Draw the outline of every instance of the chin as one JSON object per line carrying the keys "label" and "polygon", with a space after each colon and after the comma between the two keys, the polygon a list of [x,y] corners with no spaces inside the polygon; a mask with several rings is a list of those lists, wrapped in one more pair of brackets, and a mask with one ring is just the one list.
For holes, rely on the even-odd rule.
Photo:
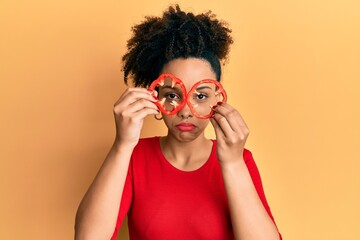
{"label": "chin", "polygon": [[199,137],[200,135],[202,135],[197,132],[194,133],[190,132],[175,132],[177,133],[173,134],[178,141],[183,142],[191,142]]}

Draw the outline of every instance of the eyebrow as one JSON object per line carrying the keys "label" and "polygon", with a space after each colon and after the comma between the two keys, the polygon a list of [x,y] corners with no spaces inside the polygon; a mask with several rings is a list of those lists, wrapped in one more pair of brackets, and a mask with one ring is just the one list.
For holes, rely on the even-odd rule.
{"label": "eyebrow", "polygon": [[197,87],[196,90],[208,89],[212,90],[212,88],[208,86],[199,86],[201,87]]}
{"label": "eyebrow", "polygon": [[165,86],[161,86],[160,89],[168,89],[177,90],[181,91],[182,89],[178,87],[173,86],[175,87],[171,87],[171,85],[163,85]]}
{"label": "eyebrow", "polygon": [[173,91],[175,91],[179,93],[182,93],[182,89],[178,87],[171,87],[171,85],[166,85],[159,87],[159,90],[164,90],[162,91],[169,89]]}
{"label": "eyebrow", "polygon": [[[183,90],[180,88],[176,87],[172,87],[169,85],[165,85],[160,87],[162,89],[170,89]],[[195,89],[198,90],[208,89],[212,90],[212,88],[208,86],[200,86]]]}

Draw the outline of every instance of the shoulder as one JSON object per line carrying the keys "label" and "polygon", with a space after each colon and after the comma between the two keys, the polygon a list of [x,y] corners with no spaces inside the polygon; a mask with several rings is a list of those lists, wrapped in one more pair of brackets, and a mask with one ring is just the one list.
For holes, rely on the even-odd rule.
{"label": "shoulder", "polygon": [[152,152],[159,146],[159,138],[161,137],[156,136],[154,137],[152,137],[140,138],[138,142],[133,151],[133,155],[143,155],[147,153]]}
{"label": "shoulder", "polygon": [[135,148],[141,148],[151,146],[153,146],[159,143],[159,138],[161,137],[157,136],[152,137],[140,138],[138,143]]}
{"label": "shoulder", "polygon": [[250,161],[254,161],[252,153],[249,149],[244,148],[243,157],[245,161],[245,162]]}
{"label": "shoulder", "polygon": [[140,138],[138,143],[133,150],[131,158],[130,163],[132,169],[133,175],[141,174],[150,169],[153,169],[157,162],[160,158],[161,156],[160,152],[160,148],[159,137],[148,137],[146,138]]}

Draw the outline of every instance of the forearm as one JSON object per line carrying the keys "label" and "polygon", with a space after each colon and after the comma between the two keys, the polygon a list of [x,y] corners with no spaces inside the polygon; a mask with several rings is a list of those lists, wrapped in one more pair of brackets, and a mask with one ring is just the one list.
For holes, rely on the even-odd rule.
{"label": "forearm", "polygon": [[133,148],[124,146],[117,146],[114,144],[106,158],[98,173],[81,202],[76,215],[75,228],[75,238],[80,240],[85,239],[110,239],[114,231],[120,205],[121,198],[126,178],[130,159]]}
{"label": "forearm", "polygon": [[276,227],[263,205],[258,195],[246,165],[242,158],[237,161],[221,163],[221,167],[228,200],[234,233],[237,240],[241,240],[254,239],[258,240],[262,239],[266,240],[279,239],[279,235]]}

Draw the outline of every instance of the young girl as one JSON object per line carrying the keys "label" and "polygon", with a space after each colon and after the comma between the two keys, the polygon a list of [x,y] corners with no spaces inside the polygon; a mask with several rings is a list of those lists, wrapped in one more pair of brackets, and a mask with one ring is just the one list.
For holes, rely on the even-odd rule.
{"label": "young girl", "polygon": [[[226,95],[219,82],[221,78],[221,62],[226,59],[232,39],[230,35],[231,30],[210,12],[198,15],[183,12],[177,5],[166,10],[162,17],[148,17],[140,24],[133,27],[133,36],[128,42],[128,51],[123,57],[125,83],[130,76],[136,88],[128,88],[114,105],[114,111],[116,126],[116,137],[113,145],[101,168],[80,204],[76,218],[75,239],[115,239],[124,217],[128,216],[129,235],[131,240],[162,239],[180,240],[198,239],[210,240],[229,239],[281,239],[275,224],[265,197],[259,173],[250,151],[244,148],[249,132],[248,128],[238,111],[226,103]],[[152,115],[163,120],[168,129],[167,136],[140,139],[140,133],[145,116]],[[211,122],[216,134],[216,140],[207,139],[204,134],[205,127]]]}

